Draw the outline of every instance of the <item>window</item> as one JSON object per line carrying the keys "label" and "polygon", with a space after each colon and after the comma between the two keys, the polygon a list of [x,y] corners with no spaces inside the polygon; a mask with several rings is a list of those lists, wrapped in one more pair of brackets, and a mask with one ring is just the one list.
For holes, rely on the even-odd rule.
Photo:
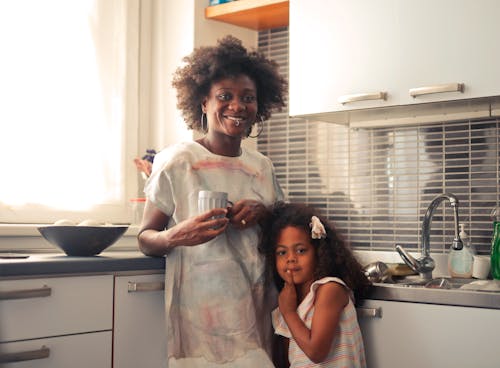
{"label": "window", "polygon": [[137,173],[131,159],[136,156],[137,146],[139,4],[138,0],[21,0],[0,2],[0,41],[2,48],[0,75],[0,123],[1,127],[0,156],[2,171],[0,182],[0,223],[50,223],[63,218],[79,221],[89,218],[116,223],[129,222],[128,199],[137,194]]}

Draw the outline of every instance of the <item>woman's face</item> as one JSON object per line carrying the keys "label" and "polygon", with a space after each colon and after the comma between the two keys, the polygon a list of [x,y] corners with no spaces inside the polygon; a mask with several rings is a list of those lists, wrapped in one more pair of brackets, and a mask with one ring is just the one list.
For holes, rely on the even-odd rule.
{"label": "woman's face", "polygon": [[293,275],[294,284],[298,286],[301,285],[307,288],[314,280],[314,271],[316,266],[315,249],[311,242],[310,234],[298,227],[288,226],[281,230],[276,242],[275,251],[276,264],[277,272],[283,280],[286,280],[287,274],[290,271]]}
{"label": "woman's face", "polygon": [[202,109],[206,114],[209,131],[216,132],[231,136],[245,137],[249,128],[256,119],[257,109],[257,90],[254,81],[245,75],[238,75],[238,76],[222,79],[213,83],[210,89],[209,94],[203,102]]}

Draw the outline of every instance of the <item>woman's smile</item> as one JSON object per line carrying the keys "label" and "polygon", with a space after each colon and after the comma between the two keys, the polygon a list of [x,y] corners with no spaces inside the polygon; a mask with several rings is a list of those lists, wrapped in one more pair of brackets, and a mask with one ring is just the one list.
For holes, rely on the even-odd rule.
{"label": "woman's smile", "polygon": [[227,135],[233,136],[244,137],[248,133],[248,129],[255,120],[257,113],[257,96],[255,82],[247,76],[242,74],[232,77],[225,78],[213,83],[209,94],[203,104],[208,120],[209,130],[214,130]]}
{"label": "woman's smile", "polygon": [[232,121],[235,126],[245,125],[246,123],[246,117],[242,116],[237,116],[223,115],[224,118]]}

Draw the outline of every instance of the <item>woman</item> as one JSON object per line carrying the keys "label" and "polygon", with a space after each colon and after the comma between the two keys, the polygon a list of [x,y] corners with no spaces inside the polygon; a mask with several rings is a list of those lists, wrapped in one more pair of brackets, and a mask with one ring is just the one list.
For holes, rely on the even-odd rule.
{"label": "woman", "polygon": [[[138,236],[140,248],[144,254],[154,256],[167,256],[165,288],[169,367],[218,367],[224,365],[238,367],[273,367],[268,356],[271,336],[270,311],[274,305],[266,305],[263,301],[276,300],[264,295],[264,262],[257,250],[260,234],[259,222],[266,216],[266,206],[283,198],[269,159],[257,152],[241,146],[241,141],[250,135],[254,124],[259,125],[271,115],[271,109],[284,107],[285,81],[278,73],[276,64],[256,52],[248,52],[236,38],[227,36],[214,47],[200,47],[183,60],[187,63],[174,74],[173,86],[177,89],[178,107],[182,112],[188,127],[204,133],[203,137],[194,142],[187,142],[174,145],[156,155],[151,176],[145,187],[147,201],[140,232]],[[200,214],[198,210],[198,193],[203,190],[222,191],[227,193],[232,206],[227,208],[217,208]]]}

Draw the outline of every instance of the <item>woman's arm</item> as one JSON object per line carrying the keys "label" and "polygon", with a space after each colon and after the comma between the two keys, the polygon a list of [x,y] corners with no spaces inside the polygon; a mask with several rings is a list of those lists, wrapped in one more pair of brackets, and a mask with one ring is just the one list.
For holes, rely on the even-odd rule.
{"label": "woman's arm", "polygon": [[[204,243],[214,238],[225,230],[229,220],[225,216],[227,213],[227,209],[222,208],[210,210],[202,214],[183,221],[168,229],[167,228],[170,218],[156,207],[147,199],[140,230],[138,236],[139,248],[145,255],[152,256],[164,256],[171,249],[178,246],[192,246]],[[213,217],[223,215],[223,217],[215,218]]]}
{"label": "woman's arm", "polygon": [[339,322],[341,314],[349,299],[348,291],[343,286],[334,282],[329,282],[318,287],[314,304],[314,313],[310,330],[300,318],[295,309],[286,308],[283,316],[292,335],[297,344],[310,360],[316,363],[323,361],[327,356],[330,350]]}

